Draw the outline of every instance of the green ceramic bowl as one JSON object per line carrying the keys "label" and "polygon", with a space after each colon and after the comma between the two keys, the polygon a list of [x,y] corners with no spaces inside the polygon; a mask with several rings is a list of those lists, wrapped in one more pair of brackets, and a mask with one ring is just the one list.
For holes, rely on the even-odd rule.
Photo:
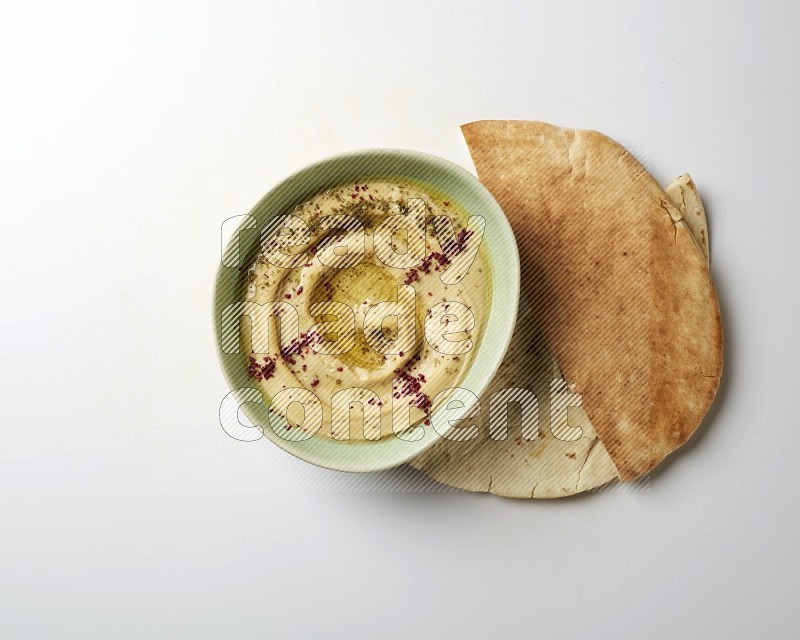
{"label": "green ceramic bowl", "polygon": [[[322,160],[293,174],[271,190],[248,214],[256,219],[255,227],[244,222],[225,252],[226,264],[239,250],[240,264],[246,264],[258,253],[259,231],[269,219],[286,212],[321,189],[351,182],[385,179],[393,179],[416,183],[432,194],[448,199],[469,215],[482,215],[486,220],[484,242],[489,257],[492,293],[490,316],[472,366],[458,386],[479,395],[484,391],[495,374],[506,352],[516,320],[519,295],[520,270],[517,246],[512,230],[502,210],[489,192],[474,176],[455,164],[434,156],[414,151],[394,149],[370,149],[350,152]],[[246,270],[222,266],[217,274],[214,305],[214,323],[219,357],[230,388],[237,391],[234,406],[238,404],[252,423],[260,427],[265,437],[293,455],[319,466],[343,471],[366,472],[395,467],[417,456],[442,437],[430,426],[419,426],[425,433],[421,439],[411,442],[390,435],[377,441],[338,441],[319,435],[300,441],[289,440],[276,434],[270,426],[268,415],[269,399],[253,388],[246,374],[243,355],[224,353],[221,347],[221,328],[223,312],[228,305],[244,300]]]}

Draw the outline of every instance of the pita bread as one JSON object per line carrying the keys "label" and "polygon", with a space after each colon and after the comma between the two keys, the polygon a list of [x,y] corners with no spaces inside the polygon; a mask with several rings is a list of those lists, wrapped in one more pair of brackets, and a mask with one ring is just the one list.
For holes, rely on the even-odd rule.
{"label": "pita bread", "polygon": [[[617,477],[616,469],[585,414],[579,407],[569,411],[569,424],[583,429],[578,441],[566,442],[556,438],[549,426],[552,413],[550,398],[550,384],[553,379],[563,384],[565,404],[576,404],[575,398],[568,392],[555,358],[534,323],[532,308],[521,298],[517,324],[506,356],[489,388],[481,397],[480,432],[478,437],[470,441],[460,442],[443,439],[409,463],[436,481],[465,490],[489,492],[501,496],[523,498],[553,498],[567,496],[600,486]],[[526,440],[518,427],[519,419],[509,419],[507,438],[499,440],[490,438],[488,423],[490,397],[498,390],[522,387],[533,392],[539,400],[539,438]]]}
{"label": "pita bread", "polygon": [[[718,299],[706,264],[678,211],[647,171],[619,144],[598,132],[567,129],[539,122],[513,121],[482,121],[462,127],[479,176],[505,210],[519,241],[525,291],[536,319],[573,391],[582,395],[586,412],[624,482],[645,474],[691,437],[715,396],[722,368],[722,333]],[[684,265],[680,273],[673,265]]]}
{"label": "pita bread", "polygon": [[[516,433],[503,440],[490,439],[484,410],[479,438],[469,442],[441,441],[408,464],[437,481],[464,490],[489,492],[498,496],[521,498],[559,498],[598,488],[617,478],[617,470],[582,408],[576,406],[569,417],[569,425],[582,428],[582,435],[577,441],[569,442],[556,438],[550,430],[550,382],[559,379],[566,386],[554,356],[546,344],[541,333],[533,324],[532,312],[523,295],[520,302],[520,312],[509,349],[495,379],[481,398],[482,406],[488,408],[491,395],[501,388],[527,388],[545,401],[539,413],[540,437],[530,442]],[[684,217],[702,215],[705,228],[705,213],[694,183],[685,173],[664,190]],[[702,238],[708,240],[707,232],[705,236],[693,236],[700,249]]]}
{"label": "pita bread", "polygon": [[673,205],[680,213],[695,241],[705,257],[707,265],[710,261],[710,252],[706,214],[695,185],[687,172],[674,180],[670,185],[665,188],[665,192]]}

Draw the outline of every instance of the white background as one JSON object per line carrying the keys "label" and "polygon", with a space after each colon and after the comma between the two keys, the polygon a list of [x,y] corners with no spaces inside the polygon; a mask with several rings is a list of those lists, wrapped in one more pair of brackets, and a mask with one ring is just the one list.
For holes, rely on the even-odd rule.
{"label": "white background", "polygon": [[[657,3],[444,3],[428,1],[400,3],[6,3],[0,19],[0,202],[2,213],[2,428],[0,432],[0,635],[4,638],[569,637],[788,637],[800,633],[798,606],[798,390],[797,211],[800,15],[797,3]],[[269,444],[232,441],[219,427],[216,411],[227,388],[217,363],[211,321],[211,301],[223,219],[246,212],[276,182],[307,163],[335,152],[364,147],[405,147],[440,155],[473,169],[458,125],[489,118],[537,119],[605,132],[629,147],[663,184],[689,170],[709,209],[713,273],[722,302],[727,343],[725,379],[709,419],[687,448],[652,475],[649,491],[618,490],[543,504],[440,490],[403,470],[364,480],[313,468]]]}

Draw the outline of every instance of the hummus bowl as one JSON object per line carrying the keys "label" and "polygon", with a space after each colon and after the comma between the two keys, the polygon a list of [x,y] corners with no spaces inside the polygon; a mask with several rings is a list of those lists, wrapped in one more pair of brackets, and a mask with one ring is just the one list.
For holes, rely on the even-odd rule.
{"label": "hummus bowl", "polygon": [[222,368],[231,390],[222,401],[219,420],[230,437],[250,441],[266,438],[301,459],[333,470],[364,472],[393,468],[416,456],[444,437],[467,440],[471,416],[490,407],[472,405],[492,380],[508,348],[517,316],[520,270],[516,241],[505,214],[485,187],[471,174],[451,162],[420,152],[392,149],[369,149],[337,155],[300,170],[270,190],[248,214],[223,250],[214,296],[214,327]]}

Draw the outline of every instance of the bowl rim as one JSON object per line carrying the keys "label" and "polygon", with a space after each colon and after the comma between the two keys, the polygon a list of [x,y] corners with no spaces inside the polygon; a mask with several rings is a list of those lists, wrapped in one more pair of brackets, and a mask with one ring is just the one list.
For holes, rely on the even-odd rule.
{"label": "bowl rim", "polygon": [[[349,179],[342,171],[350,164],[360,169],[351,177],[368,177],[370,163],[379,161],[408,163],[411,168],[426,167],[435,173],[436,178],[455,180],[460,188],[469,190],[473,198],[480,200],[481,214],[487,219],[486,231],[497,238],[487,243],[493,291],[486,328],[474,360],[459,385],[480,396],[492,381],[508,349],[516,322],[519,304],[520,276],[519,252],[514,233],[500,205],[477,177],[455,162],[421,151],[396,148],[362,148],[327,156],[293,172],[270,188],[242,219],[223,248],[223,256],[229,255],[232,247],[248,244],[240,240],[240,232],[246,229],[258,230],[264,221],[286,212],[292,204],[272,205],[272,201],[284,197],[299,183],[308,196],[327,186],[346,184]],[[270,402],[259,388],[262,402],[240,402],[240,408],[267,439],[292,455],[317,466],[339,471],[358,472],[378,471],[396,467],[419,455],[443,438],[434,428],[423,429],[425,434],[421,440],[410,442],[397,437],[386,436],[376,441],[363,442],[351,440],[339,441],[324,437],[312,437],[306,440],[290,440],[282,437],[268,425],[260,425],[257,416]],[[212,310],[212,321],[217,355],[230,392],[241,388],[241,373],[232,369],[232,358],[223,352],[221,342],[221,317],[223,308],[232,302],[230,298],[223,304],[222,283],[241,273],[240,268],[225,266],[221,259],[215,276]],[[389,173],[385,179],[410,179],[426,185],[426,179]],[[492,242],[503,241],[502,256],[498,256],[499,246],[492,250]],[[387,441],[403,442],[402,452],[396,450],[400,447],[387,445]],[[479,213],[461,205],[467,215],[475,215]],[[254,226],[247,226],[250,215],[258,221]],[[441,187],[430,182],[431,189],[448,192]],[[239,248],[240,265],[247,251]],[[338,447],[339,451],[334,456],[329,452]],[[258,242],[257,232],[250,246]],[[502,283],[502,295],[497,283]],[[490,341],[492,350],[487,352]]]}

